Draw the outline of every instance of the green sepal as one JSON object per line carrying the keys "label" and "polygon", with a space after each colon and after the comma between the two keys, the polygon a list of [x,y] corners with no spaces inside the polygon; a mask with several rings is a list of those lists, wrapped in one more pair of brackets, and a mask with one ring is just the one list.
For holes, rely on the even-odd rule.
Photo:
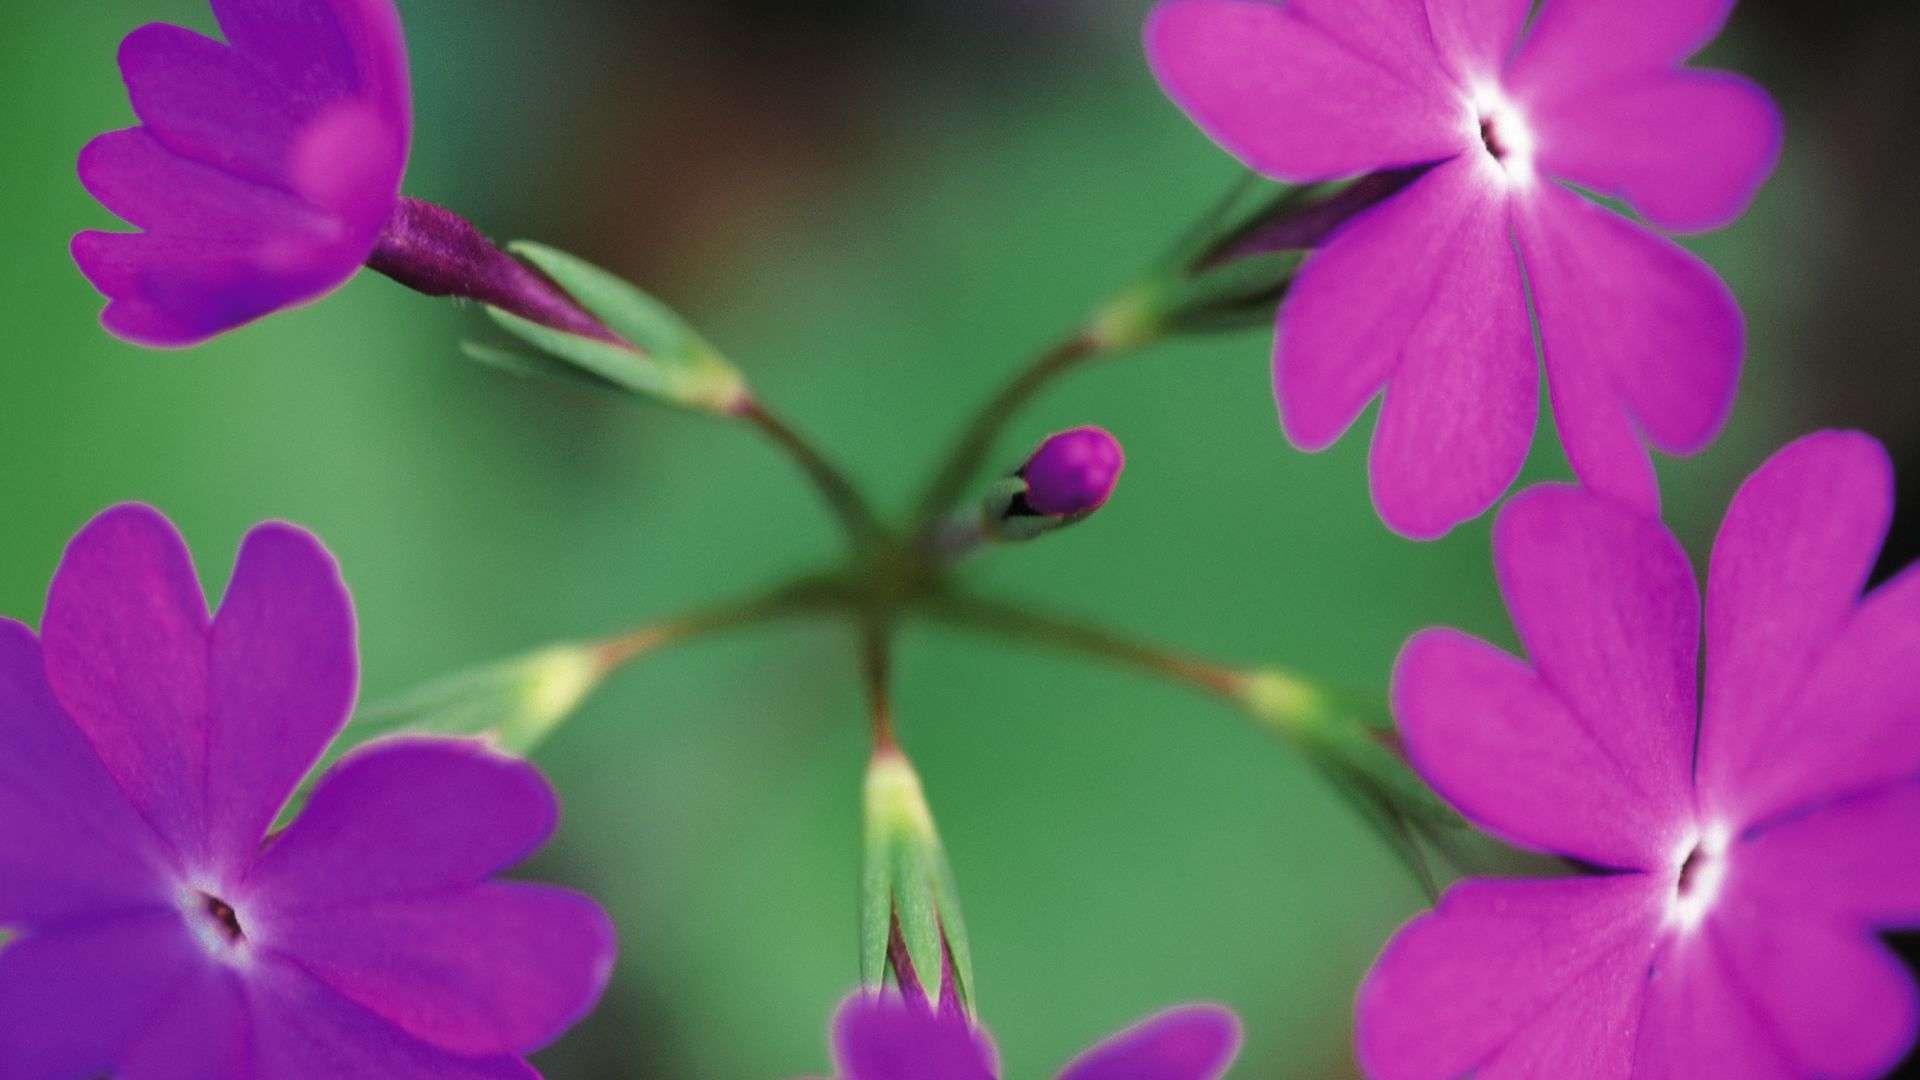
{"label": "green sepal", "polygon": [[[509,249],[541,271],[626,344],[612,342],[546,327],[491,306],[487,313],[506,330],[552,359],[572,365],[613,387],[702,411],[724,414],[736,413],[749,399],[743,377],[720,353],[666,306],[620,278],[563,251],[528,242],[516,242]],[[475,358],[525,372],[525,358],[496,352]]]}
{"label": "green sepal", "polygon": [[959,898],[957,883],[943,848],[936,852],[933,881],[934,900],[945,935],[945,942],[952,964],[957,996],[964,1007],[970,1012],[977,1011],[973,967],[971,962],[970,943]]}
{"label": "green sepal", "polygon": [[517,352],[480,342],[466,341],[460,345],[462,353],[471,360],[506,374],[522,378],[546,378],[586,386],[600,390],[619,390],[617,386],[574,365],[544,356]]}
{"label": "green sepal", "polygon": [[481,739],[503,753],[524,757],[537,748],[580,704],[608,673],[591,645],[555,645],[527,655],[457,673],[360,709],[299,785],[277,820],[276,829],[290,823],[306,802],[318,777],[354,748],[389,734],[423,734]]}
{"label": "green sepal", "polygon": [[607,670],[591,645],[566,644],[443,678],[360,710],[351,723],[362,728],[480,738],[506,753],[524,757],[544,742],[600,682]]}
{"label": "green sepal", "polygon": [[1385,712],[1384,704],[1371,704],[1318,688],[1284,673],[1268,670],[1244,677],[1239,694],[1244,705],[1276,734],[1300,751],[1339,793],[1396,852],[1431,899],[1440,884],[1422,839],[1444,850],[1458,838],[1472,833],[1471,827],[1413,772],[1403,755],[1392,747],[1392,727],[1369,723],[1359,718]]}
{"label": "green sepal", "polygon": [[618,276],[559,249],[529,241],[517,241],[508,245],[509,250],[541,271],[612,332],[641,349],[662,358],[665,363],[680,363],[702,351],[713,351],[677,314],[658,300]]}
{"label": "green sepal", "polygon": [[1243,258],[1196,272],[1183,267],[1172,268],[1125,291],[1092,321],[1090,334],[1106,348],[1115,350],[1140,346],[1167,336],[1232,331],[1254,327],[1271,328],[1277,308],[1307,253],[1289,250]]}
{"label": "green sepal", "polygon": [[1078,523],[1090,516],[1091,512],[1069,515],[1051,515],[1031,513],[1014,513],[1019,500],[1028,490],[1028,483],[1019,475],[1004,478],[993,485],[982,499],[979,512],[979,529],[981,537],[995,542],[1012,543],[1025,542]]}
{"label": "green sepal", "polygon": [[1018,475],[1006,477],[996,482],[983,498],[980,507],[982,519],[989,523],[998,522],[1008,517],[1016,503],[1029,489],[1028,482]]}
{"label": "green sepal", "polygon": [[1198,333],[1233,331],[1252,327],[1271,328],[1278,307],[1307,253],[1303,251],[1284,251],[1239,259],[1181,280],[1166,299],[1168,324],[1175,332]]}
{"label": "green sepal", "polygon": [[895,749],[876,752],[867,772],[863,801],[864,833],[860,921],[860,958],[862,983],[874,989],[886,984],[889,975],[888,946],[896,923],[917,980],[931,1004],[939,1000],[944,955],[950,959],[956,993],[964,1009],[974,1010],[973,969],[957,888],[918,779],[908,761]]}
{"label": "green sepal", "polygon": [[890,883],[894,914],[916,977],[930,1002],[938,1003],[943,970],[942,915],[937,909],[933,886],[936,870],[932,846],[903,836],[897,840],[892,853],[892,879]]}

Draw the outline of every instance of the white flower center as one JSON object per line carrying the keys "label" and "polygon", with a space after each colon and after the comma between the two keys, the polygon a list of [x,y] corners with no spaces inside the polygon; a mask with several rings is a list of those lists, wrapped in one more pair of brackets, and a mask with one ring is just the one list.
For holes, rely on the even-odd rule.
{"label": "white flower center", "polygon": [[1536,145],[1532,129],[1516,105],[1496,88],[1489,85],[1476,89],[1469,104],[1469,112],[1474,132],[1490,159],[1503,170],[1511,184],[1527,184],[1533,182]]}
{"label": "white flower center", "polygon": [[1683,930],[1688,930],[1698,925],[1720,896],[1728,870],[1729,833],[1725,828],[1715,826],[1680,846],[1674,864],[1674,890],[1668,906],[1668,922]]}
{"label": "white flower center", "polygon": [[237,962],[243,958],[248,946],[247,934],[241,914],[233,905],[208,891],[192,887],[181,889],[179,904],[183,916],[198,942],[215,958],[229,962]]}

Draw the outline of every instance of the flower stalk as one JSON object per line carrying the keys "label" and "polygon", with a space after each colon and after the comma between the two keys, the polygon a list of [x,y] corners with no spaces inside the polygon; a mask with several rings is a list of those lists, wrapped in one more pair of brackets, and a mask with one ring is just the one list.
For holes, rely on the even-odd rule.
{"label": "flower stalk", "polygon": [[914,518],[922,531],[929,531],[937,519],[959,498],[979,472],[999,435],[1018,412],[1052,382],[1087,362],[1134,346],[1126,320],[1117,315],[1103,315],[1088,328],[1077,332],[1036,357],[1028,366],[1011,379],[975,414],[919,500]]}

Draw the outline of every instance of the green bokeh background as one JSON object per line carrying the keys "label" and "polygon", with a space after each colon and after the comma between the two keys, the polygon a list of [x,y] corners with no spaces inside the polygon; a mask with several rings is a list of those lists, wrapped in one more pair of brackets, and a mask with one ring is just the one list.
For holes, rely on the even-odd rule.
{"label": "green bokeh background", "polygon": [[[855,10],[812,26],[790,13],[756,41],[754,6],[723,17],[677,5],[400,0],[414,60],[419,123],[408,191],[458,208],[496,235],[533,237],[580,251],[652,287],[686,312],[890,509],[901,509],[973,402],[1151,258],[1235,173],[1158,95],[1133,44],[1144,0],[1048,11],[982,1],[875,32]],[[244,529],[280,517],[314,529],[339,556],[358,605],[366,698],[550,641],[606,633],[770,585],[833,555],[839,537],[787,462],[742,429],[488,372],[459,358],[458,339],[491,334],[483,318],[366,275],[333,297],[180,355],[140,352],[98,331],[97,299],[66,259],[72,231],[111,224],[74,181],[72,157],[90,134],[130,120],[111,59],[123,32],[152,18],[211,28],[197,0],[11,0],[0,55],[0,305],[0,612],[36,623],[64,539],[102,506],[133,498],[159,505],[186,533],[216,594]],[[1347,1076],[1350,992],[1384,937],[1422,902],[1410,879],[1303,764],[1216,704],[1130,674],[959,632],[913,627],[898,662],[900,726],[938,814],[967,905],[983,1008],[1011,1077],[1037,1076],[1126,1021],[1181,999],[1229,1002],[1248,1025],[1244,1077]],[[552,1077],[779,1077],[826,1070],[826,1015],[854,982],[857,803],[865,737],[850,633],[804,621],[707,640],[648,659],[613,681],[538,755],[566,802],[562,831],[526,872],[593,891],[616,916],[623,940],[616,981],[599,1012],[540,1059]],[[1131,461],[1116,502],[1073,533],[986,558],[966,575],[980,587],[1227,660],[1285,664],[1341,685],[1380,689],[1403,639],[1435,622],[1511,640],[1491,583],[1484,521],[1428,546],[1387,535],[1365,497],[1363,437],[1316,457],[1289,450],[1272,419],[1263,333],[1165,346],[1064,382],[1014,425],[1001,464],[1050,429],[1097,421],[1122,437]],[[1794,138],[1778,176],[1740,225],[1698,242],[1745,303],[1753,336],[1743,395],[1729,432],[1708,454],[1661,469],[1675,528],[1700,553],[1736,480],[1790,434],[1870,414],[1817,393],[1822,304],[1845,283],[1818,274],[1858,186],[1846,140],[1825,125],[1845,88],[1792,70],[1759,16],[1739,19],[1712,58],[1780,80]],[[1528,478],[1564,478],[1565,466],[1545,427]]]}

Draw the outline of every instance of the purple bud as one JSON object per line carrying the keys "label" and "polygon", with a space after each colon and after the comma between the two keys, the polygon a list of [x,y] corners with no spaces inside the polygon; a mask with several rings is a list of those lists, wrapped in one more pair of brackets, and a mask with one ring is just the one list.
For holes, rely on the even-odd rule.
{"label": "purple bud", "polygon": [[1032,512],[1048,516],[1072,516],[1096,511],[1112,494],[1125,463],[1121,444],[1109,432],[1097,427],[1082,427],[1052,435],[1045,440],[1019,472],[1028,485],[1023,499]]}

